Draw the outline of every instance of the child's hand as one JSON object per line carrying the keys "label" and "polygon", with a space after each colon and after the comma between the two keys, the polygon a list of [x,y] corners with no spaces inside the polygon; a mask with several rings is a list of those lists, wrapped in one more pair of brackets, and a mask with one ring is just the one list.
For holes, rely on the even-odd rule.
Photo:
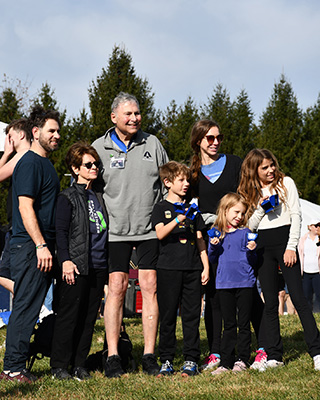
{"label": "child's hand", "polygon": [[270,198],[269,197],[267,194],[266,196],[265,196],[261,198],[260,197],[259,204],[260,206],[262,202]]}
{"label": "child's hand", "polygon": [[201,275],[201,281],[202,285],[206,285],[208,283],[209,279],[209,270],[205,269],[204,269]]}
{"label": "child's hand", "polygon": [[219,244],[219,238],[217,237],[212,238],[210,239],[210,243],[213,245],[215,245]]}
{"label": "child's hand", "polygon": [[255,241],[249,241],[247,245],[247,247],[249,250],[253,250],[255,249],[257,245]]}
{"label": "child's hand", "polygon": [[182,221],[186,220],[186,215],[184,214],[178,214],[176,218],[180,221],[178,222],[184,222]]}

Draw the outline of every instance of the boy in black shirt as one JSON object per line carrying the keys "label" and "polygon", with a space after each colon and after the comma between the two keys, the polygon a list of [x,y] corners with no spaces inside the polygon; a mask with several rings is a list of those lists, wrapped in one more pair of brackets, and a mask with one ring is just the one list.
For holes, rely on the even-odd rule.
{"label": "boy in black shirt", "polygon": [[[209,265],[205,243],[201,232],[205,227],[204,221],[199,213],[191,215],[192,219],[186,217],[189,205],[185,206],[184,199],[189,187],[190,170],[185,165],[172,161],[160,167],[160,177],[168,191],[167,199],[157,203],[154,207],[152,215],[152,224],[160,241],[160,252],[157,264],[157,292],[160,316],[160,328],[159,349],[162,366],[159,375],[170,375],[174,372],[172,364],[175,353],[176,341],[175,335],[177,311],[180,303],[184,342],[183,351],[185,362],[181,370],[183,376],[192,376],[199,373],[197,363],[200,356],[200,347],[199,328],[201,308],[201,285],[207,284],[209,277]],[[179,203],[178,207],[186,209],[184,213],[176,212],[177,206],[173,203]]]}

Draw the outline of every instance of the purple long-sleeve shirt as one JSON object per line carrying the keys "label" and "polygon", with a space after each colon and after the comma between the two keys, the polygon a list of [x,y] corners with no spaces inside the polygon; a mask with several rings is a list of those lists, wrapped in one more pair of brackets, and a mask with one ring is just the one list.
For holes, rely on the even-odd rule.
{"label": "purple long-sleeve shirt", "polygon": [[220,289],[241,288],[254,287],[256,280],[253,268],[256,262],[256,252],[250,250],[246,247],[248,242],[247,233],[251,231],[247,228],[242,229],[238,229],[231,233],[227,233],[222,241],[216,245],[212,245],[209,240],[208,251],[209,259],[211,263],[218,263],[216,278],[216,288]]}

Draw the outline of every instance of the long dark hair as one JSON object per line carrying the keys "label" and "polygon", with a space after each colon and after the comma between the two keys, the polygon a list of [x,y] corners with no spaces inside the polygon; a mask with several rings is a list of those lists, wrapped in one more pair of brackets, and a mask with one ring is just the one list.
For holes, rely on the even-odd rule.
{"label": "long dark hair", "polygon": [[191,183],[193,188],[197,187],[201,166],[200,143],[205,136],[211,128],[216,127],[220,130],[219,124],[212,120],[207,119],[203,119],[196,122],[193,127],[191,132],[190,141],[191,146],[193,150],[193,154],[191,158],[191,163],[190,167],[191,173]]}

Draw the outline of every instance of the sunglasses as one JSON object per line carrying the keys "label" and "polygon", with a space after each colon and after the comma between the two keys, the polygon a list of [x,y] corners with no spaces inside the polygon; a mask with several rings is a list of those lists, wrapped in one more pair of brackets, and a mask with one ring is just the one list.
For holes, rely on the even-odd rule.
{"label": "sunglasses", "polygon": [[87,169],[91,169],[94,164],[96,168],[99,168],[100,164],[100,162],[98,161],[94,161],[96,162],[88,162],[81,165],[85,166]]}
{"label": "sunglasses", "polygon": [[210,135],[205,136],[206,139],[209,145],[212,145],[216,139],[219,143],[223,140],[223,134],[219,134],[218,136]]}

